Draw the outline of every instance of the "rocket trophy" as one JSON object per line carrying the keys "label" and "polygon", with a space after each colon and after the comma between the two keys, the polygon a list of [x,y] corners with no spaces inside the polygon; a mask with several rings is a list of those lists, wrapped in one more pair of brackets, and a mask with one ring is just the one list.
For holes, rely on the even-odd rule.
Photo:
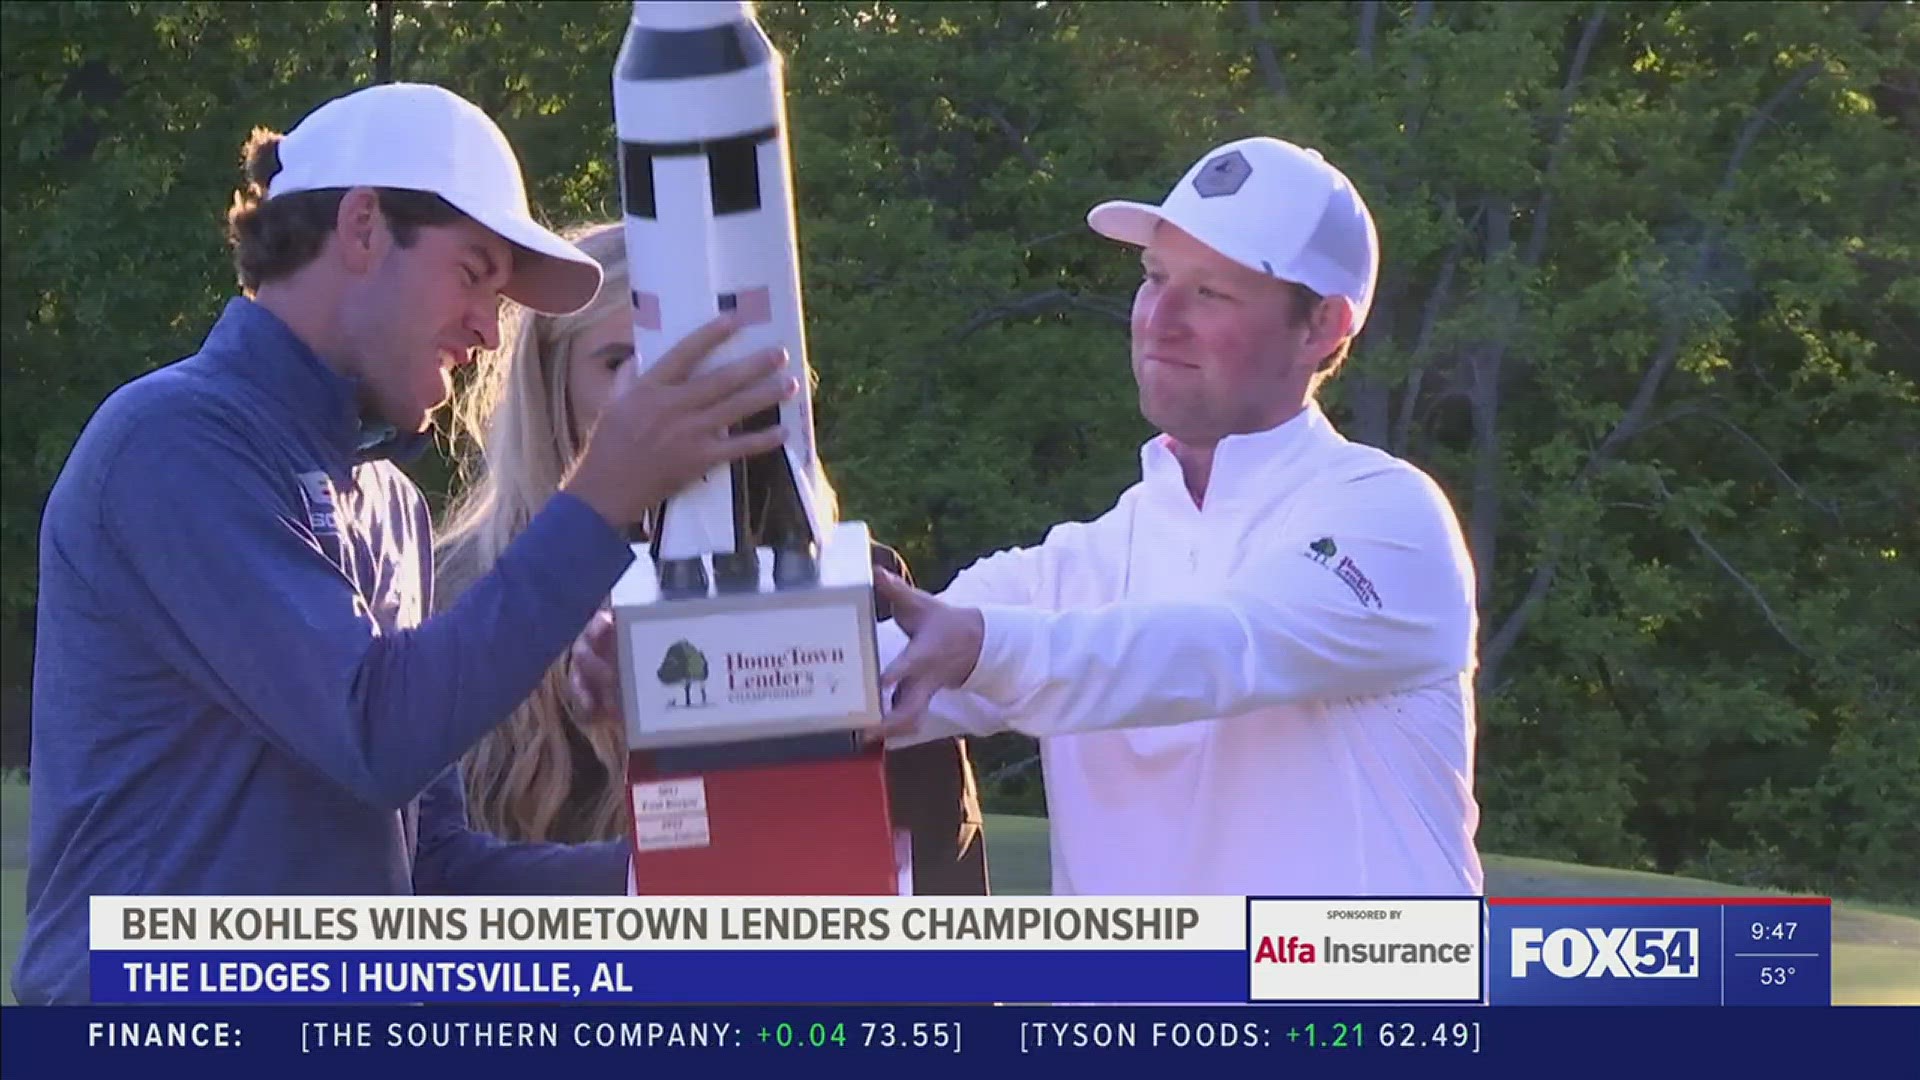
{"label": "rocket trophy", "polygon": [[633,828],[632,893],[656,895],[891,895],[910,891],[905,852],[890,823],[882,744],[861,738],[881,722],[870,534],[864,523],[828,521],[815,485],[814,446],[782,64],[748,2],[635,2],[614,76],[614,104],[636,354],[645,365],[721,311],[735,311],[744,325],[708,362],[715,365],[770,346],[783,346],[802,389],[794,398],[745,422],[750,431],[782,422],[788,435],[783,449],[712,471],[658,509],[634,563],[612,590],[629,755],[627,785]]}

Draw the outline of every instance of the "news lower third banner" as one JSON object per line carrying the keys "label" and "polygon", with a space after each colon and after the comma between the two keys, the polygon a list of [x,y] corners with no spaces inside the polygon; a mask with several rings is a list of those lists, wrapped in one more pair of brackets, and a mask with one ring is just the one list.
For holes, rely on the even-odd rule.
{"label": "news lower third banner", "polygon": [[91,904],[90,993],[98,1004],[627,1004],[1248,1005],[1827,1005],[1831,999],[1831,916],[1826,900],[1715,899],[1678,901],[1591,899],[1130,897],[1126,898],[627,898],[96,897]]}

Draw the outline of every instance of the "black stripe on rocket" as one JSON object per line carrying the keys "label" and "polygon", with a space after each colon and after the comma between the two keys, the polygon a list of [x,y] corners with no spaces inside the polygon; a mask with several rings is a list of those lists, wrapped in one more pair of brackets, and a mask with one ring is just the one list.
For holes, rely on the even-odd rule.
{"label": "black stripe on rocket", "polygon": [[[619,60],[617,79],[625,83],[705,78],[729,74],[770,63],[773,57],[769,44],[757,26],[745,20],[687,31],[631,27]],[[770,128],[717,140],[649,144],[622,142],[621,149],[622,177],[626,213],[651,220],[656,217],[651,162],[654,158],[704,154],[708,157],[713,211],[716,215],[754,210],[761,204],[756,153],[757,144],[777,138],[777,128]]]}
{"label": "black stripe on rocket", "polygon": [[743,20],[726,24],[688,30],[671,30],[639,26],[630,27],[618,63],[618,78],[622,81],[645,81],[709,77],[740,71],[767,63],[772,59],[770,45],[755,25]]}
{"label": "black stripe on rocket", "polygon": [[[757,211],[763,205],[757,147],[778,137],[776,127],[722,139],[673,143],[621,143],[620,163],[624,212],[635,217],[657,221],[653,162],[658,158],[705,155],[708,163],[710,207],[715,216]],[[752,68],[772,61],[770,45],[754,23],[739,21],[723,25],[689,30],[634,28],[624,45],[617,75],[621,81],[675,80],[718,76]],[[765,286],[717,297],[719,310],[739,312],[750,324],[771,321],[770,291]],[[631,297],[638,326],[657,331],[661,324],[659,297],[634,290]]]}
{"label": "black stripe on rocket", "polygon": [[[710,206],[715,216],[756,211],[763,206],[757,156],[758,145],[777,139],[777,129],[770,128],[721,140],[672,143],[621,143],[621,173],[624,209],[627,215],[657,221],[653,161],[666,157],[705,155],[708,163]],[[769,289],[762,287],[719,296],[719,310],[739,312],[749,325],[772,321]],[[631,297],[637,323],[642,329],[659,330],[661,325],[659,297],[635,290]]]}
{"label": "black stripe on rocket", "polygon": [[716,216],[758,210],[762,204],[757,156],[757,145],[777,139],[778,129],[772,127],[719,140],[668,143],[621,142],[621,176],[624,210],[627,215],[657,221],[653,161],[659,158],[705,155],[708,162],[711,210]]}

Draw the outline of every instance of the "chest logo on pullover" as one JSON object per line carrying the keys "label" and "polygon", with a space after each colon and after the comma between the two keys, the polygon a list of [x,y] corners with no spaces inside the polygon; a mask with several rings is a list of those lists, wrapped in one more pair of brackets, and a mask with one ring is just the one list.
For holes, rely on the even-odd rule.
{"label": "chest logo on pullover", "polygon": [[1337,545],[1331,537],[1321,537],[1308,545],[1305,555],[1320,565],[1328,567],[1349,587],[1364,606],[1376,608],[1383,607],[1382,599],[1371,581],[1350,557],[1339,554]]}
{"label": "chest logo on pullover", "polygon": [[298,478],[306,505],[308,526],[318,535],[337,535],[339,530],[338,515],[334,487],[331,479],[324,470],[299,473]]}

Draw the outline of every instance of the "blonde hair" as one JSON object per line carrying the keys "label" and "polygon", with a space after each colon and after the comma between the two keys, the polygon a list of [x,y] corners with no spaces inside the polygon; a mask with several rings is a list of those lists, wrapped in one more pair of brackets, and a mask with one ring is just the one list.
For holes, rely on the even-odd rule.
{"label": "blonde hair", "polygon": [[[567,378],[579,337],[611,313],[630,310],[624,228],[612,222],[578,229],[569,238],[605,268],[602,290],[585,310],[566,316],[544,316],[517,307],[503,325],[500,347],[483,355],[452,406],[450,451],[458,464],[458,494],[436,547],[436,608],[444,609],[486,572],[559,488],[586,442],[594,418],[574,415]],[[582,842],[626,835],[624,785],[626,750],[624,729],[578,716],[568,704],[568,657],[561,657],[509,719],[482,738],[461,762],[472,826],[510,840]],[[836,497],[815,453],[811,483],[827,522],[837,519]],[[593,790],[577,790],[594,771],[581,766],[596,765],[601,781]]]}

